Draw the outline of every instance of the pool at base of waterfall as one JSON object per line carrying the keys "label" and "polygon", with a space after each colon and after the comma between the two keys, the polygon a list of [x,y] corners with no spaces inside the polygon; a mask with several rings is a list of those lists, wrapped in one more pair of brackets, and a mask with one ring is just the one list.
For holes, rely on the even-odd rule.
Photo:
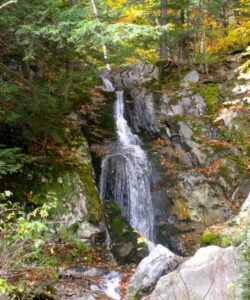
{"label": "pool at base of waterfall", "polygon": [[97,268],[74,267],[63,270],[58,288],[62,293],[61,300],[97,300],[103,299],[108,300],[120,300],[121,298],[120,293],[121,275],[120,271]]}

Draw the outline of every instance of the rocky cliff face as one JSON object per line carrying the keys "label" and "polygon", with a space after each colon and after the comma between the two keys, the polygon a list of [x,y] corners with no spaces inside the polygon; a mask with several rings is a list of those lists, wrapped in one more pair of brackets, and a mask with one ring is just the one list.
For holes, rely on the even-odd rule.
{"label": "rocky cliff face", "polygon": [[249,89],[247,73],[244,69],[244,63],[249,53],[242,54],[229,57],[223,64],[211,66],[210,75],[206,75],[201,68],[184,72],[182,79],[178,78],[175,66],[160,67],[155,65],[136,64],[129,69],[114,75],[113,81],[117,89],[125,89],[126,96],[127,114],[131,124],[138,134],[144,134],[146,147],[153,162],[155,171],[152,180],[152,192],[155,210],[157,240],[178,254],[185,255],[193,253],[201,244],[201,236],[205,229],[211,225],[225,221],[238,212],[239,208],[249,191],[250,181],[247,169],[249,150],[249,142],[245,139],[250,131],[248,110],[249,102],[247,95]]}

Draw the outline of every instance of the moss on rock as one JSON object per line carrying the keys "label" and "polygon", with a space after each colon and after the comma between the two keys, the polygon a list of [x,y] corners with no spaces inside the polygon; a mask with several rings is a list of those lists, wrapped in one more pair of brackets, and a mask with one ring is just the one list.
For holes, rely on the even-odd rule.
{"label": "moss on rock", "polygon": [[226,248],[232,245],[232,242],[228,236],[215,233],[205,232],[202,237],[202,243],[205,245],[215,245]]}
{"label": "moss on rock", "polygon": [[147,247],[145,243],[138,243],[140,237],[139,233],[132,228],[129,223],[122,215],[119,206],[113,202],[108,202],[107,200],[104,204],[105,218],[106,224],[110,235],[111,241],[111,250],[117,261],[122,264],[127,263],[138,263],[147,253],[146,252]]}
{"label": "moss on rock", "polygon": [[194,86],[193,84],[193,87],[197,93],[199,93],[205,99],[207,107],[207,112],[210,116],[211,115],[218,111],[220,107],[219,98],[219,93],[220,91],[218,85],[211,83],[204,86]]}

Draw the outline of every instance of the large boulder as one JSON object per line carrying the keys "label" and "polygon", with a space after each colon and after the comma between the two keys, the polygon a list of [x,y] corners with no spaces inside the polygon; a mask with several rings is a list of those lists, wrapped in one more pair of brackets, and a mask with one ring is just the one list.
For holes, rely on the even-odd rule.
{"label": "large boulder", "polygon": [[239,290],[237,282],[238,278],[239,267],[237,264],[236,250],[232,247],[224,249],[216,246],[209,246],[198,250],[195,255],[185,262],[176,270],[162,277],[158,282],[149,300],[174,300],[178,299],[189,300],[187,299],[198,300],[202,299],[211,300],[239,299]]}
{"label": "large boulder", "polygon": [[154,80],[158,80],[160,76],[160,73],[158,67],[154,64],[148,64],[141,62],[137,62],[128,69],[114,75],[113,80],[114,83],[117,88],[128,89],[130,89],[136,86],[140,86]]}
{"label": "large boulder", "polygon": [[65,145],[57,150],[57,155],[54,159],[43,165],[37,170],[31,170],[30,177],[33,181],[34,185],[33,196],[31,201],[39,205],[45,202],[56,201],[56,207],[51,212],[52,223],[56,224],[55,229],[62,237],[71,239],[74,237],[79,238],[84,242],[91,243],[99,234],[103,235],[104,231],[102,205],[94,179],[94,174],[88,144],[80,129],[81,124],[77,116],[73,117],[71,114],[68,123],[69,128],[65,131],[66,139]]}
{"label": "large boulder", "polygon": [[155,247],[147,257],[143,259],[137,268],[132,278],[131,278],[127,292],[123,300],[128,300],[136,298],[140,298],[147,294],[151,292],[156,284],[160,277],[172,271],[177,267],[179,263],[179,259],[176,255],[166,248],[159,244]]}

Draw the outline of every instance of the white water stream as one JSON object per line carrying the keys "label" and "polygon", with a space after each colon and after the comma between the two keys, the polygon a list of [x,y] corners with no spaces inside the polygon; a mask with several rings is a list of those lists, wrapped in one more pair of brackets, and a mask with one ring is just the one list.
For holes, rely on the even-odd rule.
{"label": "white water stream", "polygon": [[[151,167],[146,154],[141,147],[141,142],[138,136],[133,133],[124,115],[124,102],[123,91],[117,91],[114,113],[117,137],[117,145],[112,153],[106,156],[102,161],[102,166],[100,182],[100,195],[103,200],[114,200],[120,207],[123,215],[128,219],[132,227],[137,230],[140,234],[148,240],[153,242],[154,213],[151,199],[150,186],[150,181]],[[103,82],[109,91],[114,91],[113,85],[107,78],[103,78]]]}

